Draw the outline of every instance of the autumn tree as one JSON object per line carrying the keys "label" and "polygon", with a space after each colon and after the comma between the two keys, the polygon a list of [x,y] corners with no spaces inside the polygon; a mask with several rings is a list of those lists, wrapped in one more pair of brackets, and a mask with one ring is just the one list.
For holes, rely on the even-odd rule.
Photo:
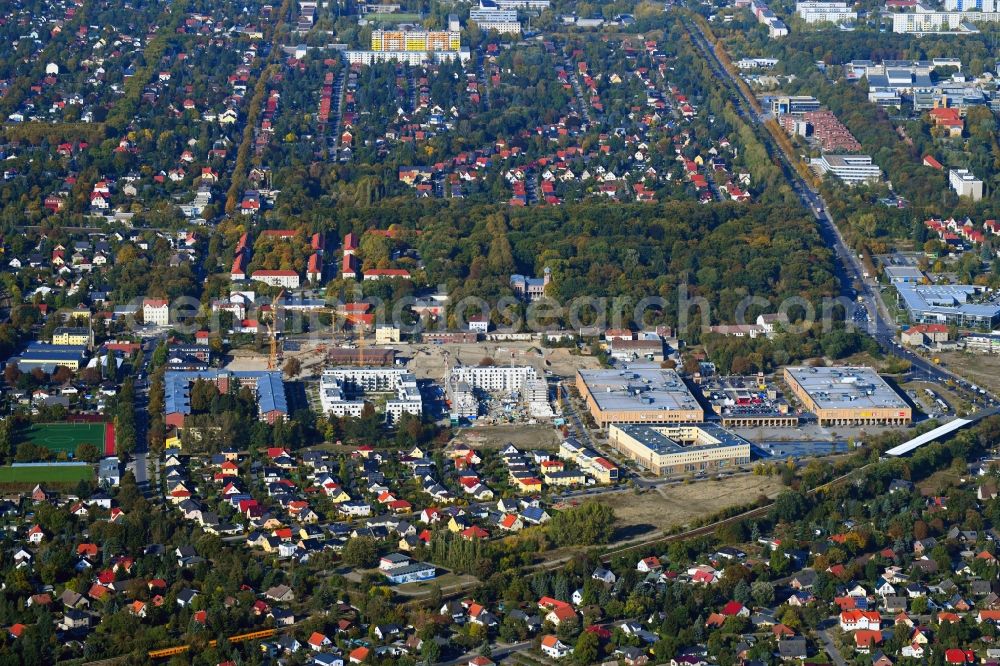
{"label": "autumn tree", "polygon": [[77,447],[74,455],[78,459],[90,463],[95,463],[100,459],[101,453],[97,446],[92,443],[86,442],[81,444]]}
{"label": "autumn tree", "polygon": [[296,377],[300,374],[302,369],[300,361],[294,357],[289,357],[284,364],[283,369],[284,374],[289,377]]}

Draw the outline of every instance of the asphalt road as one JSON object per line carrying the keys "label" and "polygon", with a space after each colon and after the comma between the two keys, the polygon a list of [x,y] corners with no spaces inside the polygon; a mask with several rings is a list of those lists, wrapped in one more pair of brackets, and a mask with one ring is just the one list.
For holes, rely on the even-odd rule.
{"label": "asphalt road", "polygon": [[817,630],[816,634],[823,646],[825,651],[832,660],[836,666],[848,666],[846,661],[833,641],[829,633],[829,627]]}
{"label": "asphalt road", "polygon": [[[133,453],[132,469],[138,488],[148,497],[152,492],[148,468],[149,462],[148,449],[149,373],[152,355],[151,351],[143,354],[143,364],[135,374],[135,414],[136,444]],[[162,335],[153,339],[152,350],[161,342]],[[140,375],[143,379],[139,380]]]}
{"label": "asphalt road", "polygon": [[[722,65],[700,27],[692,21],[683,20],[693,41],[706,57],[716,76],[728,82],[739,115],[752,125],[763,129],[758,133],[770,153],[779,157],[782,163],[782,171],[791,187],[800,200],[812,213],[819,223],[819,230],[824,241],[834,252],[845,307],[848,300],[855,304],[854,308],[847,307],[847,320],[874,338],[882,350],[910,362],[916,379],[943,382],[951,379],[968,388],[968,383],[896,342],[897,325],[891,319],[874,283],[864,278],[864,271],[860,258],[847,244],[828,211],[828,207],[820,194],[812,189],[801,177],[793,165],[797,156],[785,154],[762,125],[767,117],[755,113],[750,102],[731,73]],[[860,318],[854,318],[860,307],[864,310]],[[853,285],[860,285],[856,293]]]}
{"label": "asphalt road", "polygon": [[[533,645],[533,641],[526,641],[505,646],[501,645],[492,646],[492,653],[490,659],[498,663],[504,658],[514,653],[529,650]],[[444,662],[438,662],[439,666],[457,666],[461,664],[466,664],[472,659],[479,655],[478,651],[464,654],[461,657]]]}

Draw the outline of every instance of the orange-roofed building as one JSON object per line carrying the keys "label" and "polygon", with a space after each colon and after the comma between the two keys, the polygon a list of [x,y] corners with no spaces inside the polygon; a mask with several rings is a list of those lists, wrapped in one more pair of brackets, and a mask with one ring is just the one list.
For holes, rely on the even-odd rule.
{"label": "orange-roofed building", "polygon": [[875,630],[869,630],[863,629],[857,631],[854,636],[855,640],[855,649],[860,652],[865,653],[870,652],[871,648],[879,645],[883,642],[883,637],[881,631]]}

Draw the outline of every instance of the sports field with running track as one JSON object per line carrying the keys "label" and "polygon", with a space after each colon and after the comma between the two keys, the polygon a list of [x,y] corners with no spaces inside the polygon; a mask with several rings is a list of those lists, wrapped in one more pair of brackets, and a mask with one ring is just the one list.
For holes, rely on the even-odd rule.
{"label": "sports field with running track", "polygon": [[104,423],[70,423],[54,423],[34,424],[18,438],[18,443],[29,442],[49,450],[56,454],[63,453],[72,456],[80,445],[86,443],[93,444],[99,451],[106,453],[108,433],[108,429],[114,427]]}

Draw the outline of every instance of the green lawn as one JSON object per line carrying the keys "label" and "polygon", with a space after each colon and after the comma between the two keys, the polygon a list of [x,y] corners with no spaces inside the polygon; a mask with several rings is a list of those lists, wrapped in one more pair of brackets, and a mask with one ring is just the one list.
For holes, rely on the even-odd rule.
{"label": "green lawn", "polygon": [[366,20],[390,23],[413,23],[420,22],[421,19],[419,15],[414,13],[372,13],[365,15]]}
{"label": "green lawn", "polygon": [[76,483],[84,479],[92,479],[94,475],[94,468],[89,465],[73,466],[48,465],[44,466],[18,467],[0,467],[0,484],[28,484],[33,485],[41,483]]}

